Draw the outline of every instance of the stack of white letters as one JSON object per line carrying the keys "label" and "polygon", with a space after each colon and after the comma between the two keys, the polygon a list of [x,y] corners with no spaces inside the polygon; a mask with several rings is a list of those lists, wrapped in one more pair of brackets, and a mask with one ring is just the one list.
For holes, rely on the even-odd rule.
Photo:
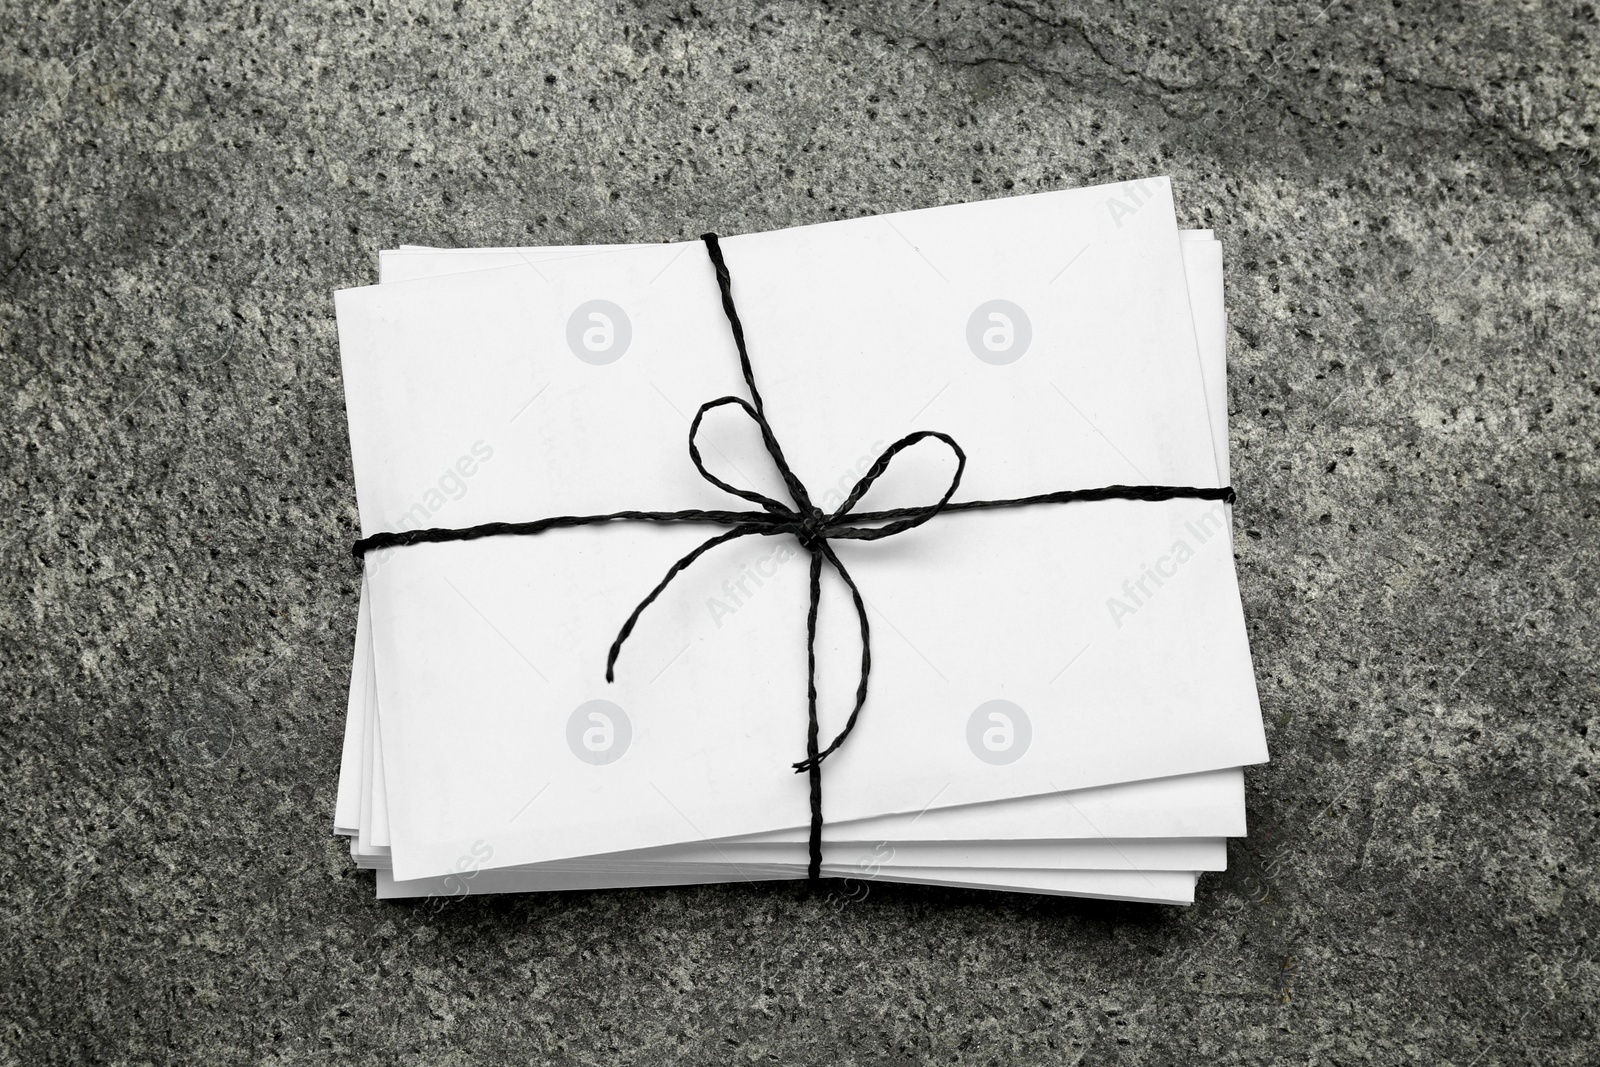
{"label": "stack of white letters", "polygon": [[[792,534],[734,536],[681,570],[639,618],[606,682],[606,657],[624,622],[675,562],[729,525],[621,521],[379,549],[366,553],[335,822],[385,898],[806,878],[812,803],[806,756],[811,551]],[[890,538],[825,542],[857,584],[870,625],[871,683],[855,729],[821,766],[822,876],[1183,904],[1193,902],[1198,873],[1226,867],[1226,838],[1246,833],[1242,768],[1267,758],[1224,501],[1183,496],[1165,501],[1115,499],[945,512]],[[968,457],[954,501],[997,500],[1117,484],[1220,488],[1229,481],[1221,246],[1209,231],[1178,231],[1168,179],[1155,179],[899,213],[721,239],[753,374],[775,437],[817,510],[835,514],[887,446],[918,429],[948,433]],[[338,292],[337,315],[362,535],[621,512],[761,511],[702,477],[689,458],[690,423],[707,400],[750,397],[706,243],[382,252],[379,285]],[[823,566],[814,663],[822,746],[846,728],[861,673],[862,635],[852,594],[833,566]],[[730,404],[707,412],[696,439],[706,470],[731,486],[792,502],[752,419]],[[927,507],[951,484],[956,455],[931,437],[902,451],[851,512]]]}

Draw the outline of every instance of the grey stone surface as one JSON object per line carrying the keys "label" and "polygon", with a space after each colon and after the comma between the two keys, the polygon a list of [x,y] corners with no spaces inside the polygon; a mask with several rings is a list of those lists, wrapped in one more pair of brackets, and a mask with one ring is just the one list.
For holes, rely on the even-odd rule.
{"label": "grey stone surface", "polygon": [[[1309,1063],[1591,1064],[1598,1061],[1596,543],[1599,33],[1593,3],[983,4],[959,0],[856,6],[782,2],[244,4],[230,0],[0,5],[0,298],[3,777],[0,799],[0,1063]],[[749,230],[1152,174],[1174,176],[1182,224],[1214,227],[1227,244],[1239,570],[1275,761],[1248,774],[1253,831],[1188,911],[874,885],[865,901],[746,886],[475,900],[443,909],[377,902],[329,831],[358,577],[346,554],[355,518],[330,292],[374,280],[376,250],[402,242],[474,245],[659,239]]]}

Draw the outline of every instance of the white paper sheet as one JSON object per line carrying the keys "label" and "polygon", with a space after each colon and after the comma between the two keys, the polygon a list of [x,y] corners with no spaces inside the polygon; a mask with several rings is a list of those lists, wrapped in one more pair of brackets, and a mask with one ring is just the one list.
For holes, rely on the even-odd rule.
{"label": "white paper sheet", "polygon": [[[1226,430],[1225,428],[1223,433],[1222,431],[1222,448],[1224,448],[1224,453],[1221,454],[1226,454]],[[738,269],[736,269],[736,275],[739,275]],[[930,816],[932,816],[937,813],[930,813]],[[1235,772],[1231,774],[1237,774],[1237,771],[1233,771]],[[1211,427],[1211,430],[1214,430],[1214,427]],[[379,765],[381,765],[381,761],[379,761]],[[1198,322],[1198,316],[1197,318],[1197,324]],[[451,522],[455,522],[452,519]]]}

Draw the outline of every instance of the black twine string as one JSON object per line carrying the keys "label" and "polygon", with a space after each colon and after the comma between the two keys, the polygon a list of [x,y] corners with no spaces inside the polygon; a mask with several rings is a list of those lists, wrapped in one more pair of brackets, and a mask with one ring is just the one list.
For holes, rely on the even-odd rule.
{"label": "black twine string", "polygon": [[[915,431],[887,446],[839,507],[827,515],[813,505],[806,489],[790,467],[768,421],[749,358],[743,328],[732,297],[730,276],[715,233],[702,237],[709,253],[751,400],[728,395],[702,404],[690,424],[689,459],[703,478],[721,490],[760,506],[760,511],[686,510],[674,511],[623,511],[588,516],[559,516],[518,523],[497,522],[457,529],[437,528],[375,534],[355,542],[352,551],[357,559],[377,549],[509,535],[534,535],[553,529],[623,522],[720,525],[731,528],[707,540],[674,563],[623,623],[607,655],[605,681],[613,682],[616,659],[640,617],[676,577],[712,548],[746,536],[794,535],[811,556],[807,623],[808,705],[807,757],[792,766],[810,777],[809,879],[820,878],[822,815],[821,765],[851,734],[866,700],[871,666],[869,623],[861,592],[829,542],[836,539],[870,541],[905,533],[941,513],[1116,499],[1157,502],[1182,498],[1235,502],[1232,487],[1146,486],[1111,485],[1099,488],[1066,490],[1010,499],[951,502],[965,468],[966,455],[954,439],[938,431]],[[835,569],[850,591],[860,627],[862,654],[854,706],[844,727],[825,748],[820,748],[815,649],[823,562]],[[736,405],[753,420],[793,502],[792,506],[754,491],[733,486],[706,470],[695,439],[707,412],[726,405]],[[944,494],[931,505],[850,514],[853,508],[899,453],[928,438],[944,443],[956,457],[957,467]]]}

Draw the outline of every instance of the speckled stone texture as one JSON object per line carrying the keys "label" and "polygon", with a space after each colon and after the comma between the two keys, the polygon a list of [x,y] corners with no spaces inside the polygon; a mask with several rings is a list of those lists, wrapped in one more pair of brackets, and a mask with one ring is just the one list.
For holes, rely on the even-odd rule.
{"label": "speckled stone texture", "polygon": [[[0,717],[0,1064],[1233,1064],[1593,1064],[1600,1061],[1596,598],[1600,27],[1590,3],[1045,4],[956,0],[856,6],[787,2],[250,4],[177,0],[0,4],[0,434]],[[872,885],[865,899],[750,885],[473,900],[443,908],[377,902],[330,829],[359,574],[346,553],[357,525],[330,293],[373,281],[380,247],[655,240],[768,228],[1153,174],[1173,176],[1182,225],[1215,227],[1227,248],[1239,569],[1274,761],[1247,774],[1254,831],[1187,910]]]}

